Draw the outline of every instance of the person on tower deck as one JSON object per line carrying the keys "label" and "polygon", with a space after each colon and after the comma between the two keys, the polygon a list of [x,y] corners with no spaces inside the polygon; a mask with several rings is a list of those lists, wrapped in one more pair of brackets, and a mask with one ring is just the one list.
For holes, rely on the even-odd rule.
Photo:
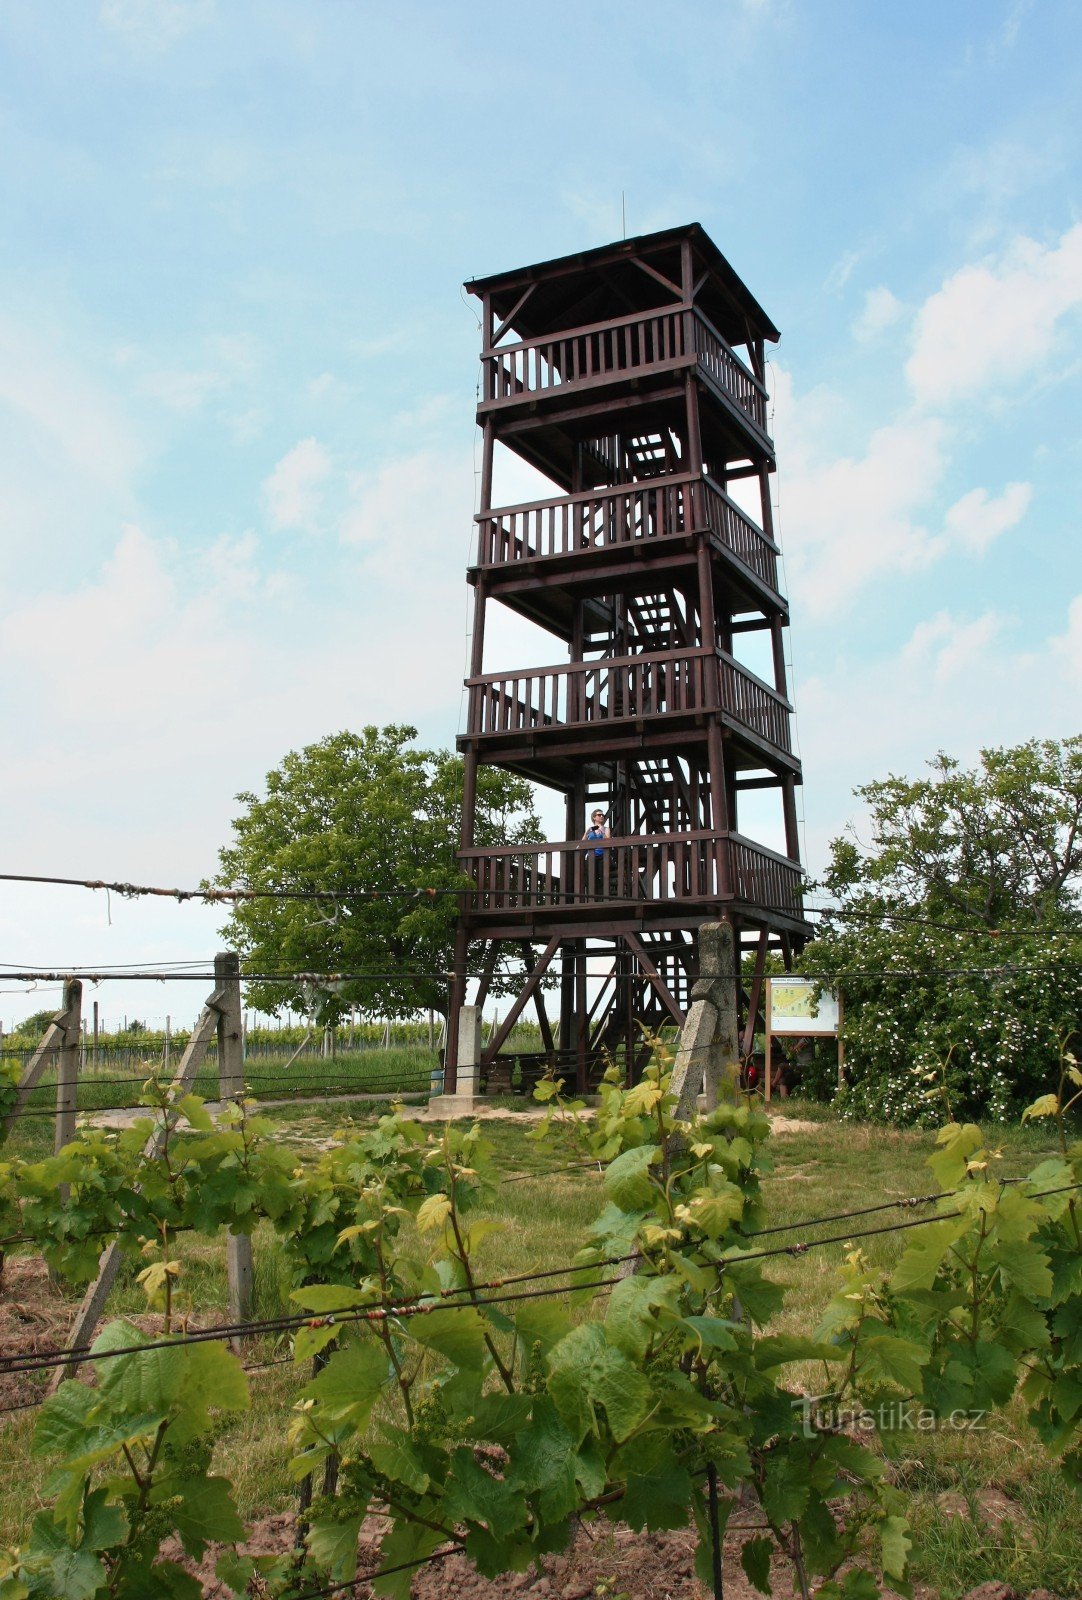
{"label": "person on tower deck", "polygon": [[592,847],[586,851],[586,874],[587,892],[599,898],[603,892],[605,848],[601,842],[611,837],[610,829],[606,821],[605,814],[600,808],[592,811],[590,824],[582,836],[584,841],[591,841]]}

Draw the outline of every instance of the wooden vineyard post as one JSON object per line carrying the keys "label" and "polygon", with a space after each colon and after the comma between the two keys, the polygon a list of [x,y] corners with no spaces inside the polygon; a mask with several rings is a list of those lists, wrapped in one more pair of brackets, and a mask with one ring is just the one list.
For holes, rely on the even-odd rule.
{"label": "wooden vineyard post", "polygon": [[[87,1289],[73,1322],[67,1347],[73,1351],[88,1345],[104,1310],[106,1301],[121,1264],[122,1254],[119,1244],[114,1241],[103,1252],[99,1260],[97,1276]],[[186,1046],[171,1084],[174,1097],[178,1098],[189,1091],[203,1061],[209,1043],[215,1036],[219,1021],[219,1009],[226,998],[218,987],[207,1000]],[[152,1159],[161,1148],[162,1136],[159,1130],[149,1140],[143,1153],[147,1159]],[[53,1393],[60,1382],[75,1369],[69,1367],[57,1367],[48,1390]]]}
{"label": "wooden vineyard post", "polygon": [[77,1095],[81,1045],[81,1017],[82,983],[75,979],[68,979],[64,984],[63,1037],[57,1052],[56,1113],[54,1131],[54,1154],[58,1152],[74,1138],[76,1129]]}
{"label": "wooden vineyard post", "polygon": [[[38,1083],[55,1055],[62,1051],[67,1040],[68,1004],[72,987],[78,990],[78,998],[81,1004],[81,984],[69,980],[64,989],[64,1007],[56,1013],[46,1029],[41,1041],[24,1070],[13,1106],[5,1119],[5,1127],[9,1134],[18,1117],[23,1111],[31,1093]],[[76,1017],[75,1032],[78,1033],[78,1017]],[[59,1106],[59,1084],[58,1080],[58,1110]]]}
{"label": "wooden vineyard post", "polygon": [[[222,952],[215,957],[215,987],[222,998],[219,1004],[217,1025],[219,1089],[221,1101],[241,1101],[245,1093],[239,957],[235,952]],[[252,1241],[250,1235],[230,1231],[227,1237],[227,1262],[231,1320],[235,1322],[246,1321],[251,1312],[253,1277]]]}

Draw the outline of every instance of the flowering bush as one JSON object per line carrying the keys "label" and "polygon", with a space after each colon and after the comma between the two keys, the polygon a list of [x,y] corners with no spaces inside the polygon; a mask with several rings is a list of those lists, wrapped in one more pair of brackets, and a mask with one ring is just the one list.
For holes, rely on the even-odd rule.
{"label": "flowering bush", "polygon": [[959,1115],[1007,1118],[1039,1092],[1082,1023],[1082,737],[982,752],[980,769],[967,771],[942,753],[931,763],[932,777],[915,781],[892,777],[857,790],[870,812],[871,838],[867,846],[848,836],[833,840],[831,863],[821,885],[838,903],[803,956],[802,968],[843,993],[848,1110],[854,1115],[906,1122],[934,1120],[927,1076],[947,1061],[947,1087]]}

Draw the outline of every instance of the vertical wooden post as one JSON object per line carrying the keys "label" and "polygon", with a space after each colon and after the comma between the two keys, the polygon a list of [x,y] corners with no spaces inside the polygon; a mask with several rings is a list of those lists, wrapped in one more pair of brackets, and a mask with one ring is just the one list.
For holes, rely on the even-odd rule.
{"label": "vertical wooden post", "polygon": [[767,995],[765,1041],[764,1043],[765,1057],[764,1075],[765,1079],[764,1094],[765,1103],[769,1103],[771,1099],[771,1072],[773,1029],[772,1008],[773,1004],[772,995],[772,980],[768,977],[766,981]]}
{"label": "vertical wooden post", "polygon": [[[239,957],[235,952],[222,952],[215,957],[215,989],[221,993],[217,1023],[219,1094],[222,1101],[242,1099],[245,1092],[242,1039],[242,1020]],[[227,1262],[231,1318],[235,1323],[247,1320],[251,1313],[253,1274],[251,1236],[230,1232],[227,1236]]]}
{"label": "vertical wooden post", "polygon": [[589,1035],[589,1021],[587,1005],[587,947],[585,939],[576,942],[575,1026],[576,1070],[575,1086],[577,1094],[584,1094],[587,1089],[587,1051]]}
{"label": "vertical wooden post", "polygon": [[57,1051],[56,1114],[54,1132],[54,1153],[58,1152],[75,1137],[76,1115],[81,1029],[81,1011],[82,985],[79,980],[70,978],[64,983],[63,1000],[62,1040]]}
{"label": "vertical wooden post", "polygon": [[165,1020],[164,1047],[164,1069],[165,1075],[169,1075],[171,1068],[171,1016],[167,1014]]}
{"label": "vertical wooden post", "polygon": [[99,1031],[99,1003],[96,998],[93,1002],[93,1043],[92,1064],[96,1067],[98,1063]]}

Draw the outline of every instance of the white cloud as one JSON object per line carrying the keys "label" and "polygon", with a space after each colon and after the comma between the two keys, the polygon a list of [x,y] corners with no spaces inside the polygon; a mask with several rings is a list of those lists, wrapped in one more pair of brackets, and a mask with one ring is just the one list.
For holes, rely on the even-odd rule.
{"label": "white cloud", "polygon": [[82,368],[55,340],[37,336],[19,318],[0,316],[0,421],[6,406],[18,422],[48,440],[81,475],[110,490],[126,489],[141,453],[136,439],[113,395]]}
{"label": "white cloud", "polygon": [[798,398],[786,370],[775,369],[775,431],[780,463],[779,490],[782,516],[779,521],[793,606],[815,618],[837,615],[867,586],[895,575],[921,572],[958,551],[981,556],[993,541],[1021,520],[1031,500],[1030,484],[1010,482],[999,495],[975,486],[942,512],[942,487],[951,463],[951,430],[943,418],[927,414],[910,414],[873,430],[860,449],[838,454],[838,429],[856,431],[856,421],[845,414],[841,399],[822,387]]}
{"label": "white cloud", "polygon": [[948,534],[963,547],[980,555],[1003,533],[1016,525],[1026,513],[1032,496],[1032,485],[1022,482],[1015,482],[1007,485],[1002,494],[995,498],[982,488],[972,489],[952,505],[946,513],[945,523]]}
{"label": "white cloud", "polygon": [[929,512],[947,464],[945,426],[938,418],[920,417],[885,425],[872,433],[861,455],[834,455],[828,441],[832,407],[825,391],[814,392],[806,401],[796,401],[788,375],[779,370],[775,385],[775,433],[783,469],[780,487],[787,566],[794,603],[816,616],[830,615],[845,607],[872,579],[896,572],[912,572],[927,566],[942,553],[942,541],[930,525]]}
{"label": "white cloud", "polygon": [[330,456],[322,444],[312,436],[302,440],[281,458],[263,484],[263,493],[271,526],[278,530],[294,530],[315,534],[321,527],[325,486],[332,470]]}
{"label": "white cloud", "polygon": [[875,660],[856,663],[842,655],[829,670],[800,680],[797,693],[804,772],[810,866],[813,873],[825,863],[827,839],[840,833],[845,823],[844,796],[859,784],[894,773],[917,775],[940,748],[965,761],[974,760],[981,747],[1015,744],[1031,737],[1065,737],[1082,731],[1082,594],[1070,601],[1062,632],[1032,639],[1017,620],[992,610],[971,618],[946,611],[919,623],[899,650]]}
{"label": "white cloud", "polygon": [[164,51],[194,29],[202,25],[214,14],[214,0],[102,0],[99,11],[100,21],[106,29],[141,47],[154,51]]}
{"label": "white cloud", "polygon": [[1051,359],[1054,341],[1063,321],[1082,306],[1082,222],[1069,229],[1056,244],[1045,246],[1019,235],[998,258],[962,268],[925,302],[916,319],[914,345],[905,371],[915,397],[923,405],[941,407],[965,398],[1011,387]]}
{"label": "white cloud", "polygon": [[141,392],[172,410],[182,413],[192,413],[201,409],[207,398],[220,385],[219,375],[210,370],[162,369],[148,374],[140,383]]}
{"label": "white cloud", "polygon": [[898,322],[904,314],[904,305],[886,286],[879,286],[866,292],[862,308],[853,325],[853,335],[861,342],[869,342]]}

